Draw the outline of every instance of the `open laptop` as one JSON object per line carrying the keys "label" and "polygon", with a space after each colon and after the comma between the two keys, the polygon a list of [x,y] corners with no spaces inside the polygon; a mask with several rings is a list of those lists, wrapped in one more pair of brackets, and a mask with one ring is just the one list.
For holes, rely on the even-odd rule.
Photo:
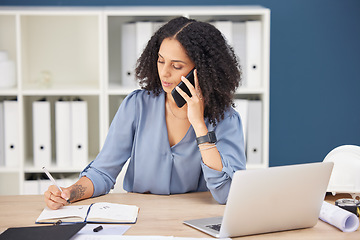
{"label": "open laptop", "polygon": [[314,163],[274,167],[265,169],[247,170],[238,171],[234,173],[233,179],[223,217],[207,218],[184,221],[185,224],[195,228],[215,237],[224,238],[288,230],[312,227],[317,223],[320,211],[326,192],[333,166],[333,162],[323,162],[319,163]]}

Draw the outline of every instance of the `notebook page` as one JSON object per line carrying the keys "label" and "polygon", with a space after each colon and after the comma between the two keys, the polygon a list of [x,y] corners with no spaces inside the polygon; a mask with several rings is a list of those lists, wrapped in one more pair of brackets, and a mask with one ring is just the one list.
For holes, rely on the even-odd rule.
{"label": "notebook page", "polygon": [[90,205],[73,205],[69,206],[65,206],[59,209],[55,210],[50,209],[47,207],[45,208],[37,219],[36,222],[55,222],[60,219],[64,222],[81,222],[85,220],[89,206]]}
{"label": "notebook page", "polygon": [[136,220],[139,208],[137,206],[131,205],[118,204],[103,202],[99,202],[101,203],[96,203],[92,204],[86,220],[88,222],[135,222]]}

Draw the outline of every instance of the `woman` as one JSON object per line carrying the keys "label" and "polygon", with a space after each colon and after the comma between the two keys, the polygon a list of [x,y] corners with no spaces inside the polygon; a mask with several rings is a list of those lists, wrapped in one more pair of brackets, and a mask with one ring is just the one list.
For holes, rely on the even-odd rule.
{"label": "woman", "polygon": [[[75,201],[108,193],[114,185],[116,178],[126,161],[130,161],[124,180],[124,189],[130,192],[162,194],[172,194],[210,190],[214,198],[221,204],[226,203],[233,173],[238,170],[245,169],[244,141],[240,116],[231,106],[234,93],[240,82],[240,72],[238,63],[231,47],[229,47],[220,32],[210,24],[180,17],[170,21],[159,29],[149,41],[137,64],[136,74],[142,88],[128,95],[119,108],[112,122],[103,148],[95,159],[84,169],[76,183],[61,192],[53,185],[44,193],[46,205],[54,210],[66,205],[66,200]],[[177,107],[171,92],[174,88],[187,102],[182,108]],[[177,86],[182,80],[188,87],[192,96],[188,95]],[[194,68],[195,87],[185,77]]]}

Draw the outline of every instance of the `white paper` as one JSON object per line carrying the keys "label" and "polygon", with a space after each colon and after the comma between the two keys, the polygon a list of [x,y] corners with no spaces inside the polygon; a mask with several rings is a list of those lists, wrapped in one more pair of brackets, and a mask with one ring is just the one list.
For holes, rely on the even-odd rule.
{"label": "white paper", "polygon": [[324,201],[321,209],[319,218],[325,222],[326,222],[338,228],[344,232],[352,232],[357,230],[359,226],[359,218],[354,214],[348,211]]}
{"label": "white paper", "polygon": [[104,202],[99,202],[101,203],[95,203],[91,206],[91,210],[88,214],[87,219],[87,221],[93,221],[97,219],[104,219],[118,221],[127,221],[132,222],[136,221],[137,216],[139,208],[138,207],[134,205],[130,205],[116,204]]}
{"label": "white paper", "polygon": [[47,221],[45,220],[56,219],[63,219],[73,217],[78,217],[80,221],[84,221],[89,207],[89,205],[72,205],[70,206],[65,206],[61,208],[56,210],[52,210],[46,207],[42,212],[36,221],[36,222]]}
{"label": "white paper", "polygon": [[[91,235],[74,235],[77,236],[71,239],[72,240],[214,240],[214,238],[189,238],[183,237],[163,236],[132,236],[106,235],[102,235],[98,234],[98,235],[93,234]],[[232,240],[229,238],[224,238],[221,240]]]}
{"label": "white paper", "polygon": [[[115,235],[119,236],[124,234],[131,226],[126,225],[112,224],[88,224],[78,232],[71,240],[92,239],[92,237],[96,237],[108,235]],[[102,230],[98,232],[94,232],[93,229],[99,226],[101,225],[103,228]]]}

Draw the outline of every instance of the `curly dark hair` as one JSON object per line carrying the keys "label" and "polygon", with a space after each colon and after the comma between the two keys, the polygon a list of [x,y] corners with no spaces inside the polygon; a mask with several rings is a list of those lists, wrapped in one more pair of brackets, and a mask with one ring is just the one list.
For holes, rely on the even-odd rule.
{"label": "curly dark hair", "polygon": [[234,94],[240,83],[241,75],[241,70],[233,50],[227,43],[220,31],[211,24],[194,20],[183,17],[177,17],[164,25],[152,36],[142,54],[137,62],[136,72],[136,76],[140,81],[141,88],[153,93],[157,96],[163,91],[157,69],[158,51],[163,40],[167,38],[172,38],[179,41],[186,51],[188,56],[193,62],[197,71],[198,80],[204,99],[204,117],[208,119],[210,123],[214,125],[224,117],[225,110],[232,106]]}

